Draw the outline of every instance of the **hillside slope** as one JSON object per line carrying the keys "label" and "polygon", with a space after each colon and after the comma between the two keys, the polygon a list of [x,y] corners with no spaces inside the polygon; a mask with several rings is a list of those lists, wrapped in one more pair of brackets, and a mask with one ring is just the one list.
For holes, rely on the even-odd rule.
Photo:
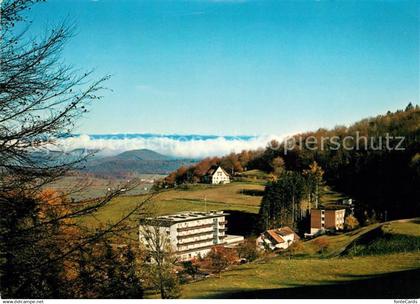
{"label": "hillside slope", "polygon": [[[221,278],[213,277],[200,281],[184,285],[182,296],[186,298],[323,298],[418,298],[420,294],[418,290],[418,280],[420,272],[420,255],[418,249],[405,252],[401,251],[382,255],[371,255],[363,256],[324,258],[311,257],[305,258],[296,258],[280,257],[262,259],[249,264],[237,266],[228,271],[222,273]],[[417,236],[420,228],[420,224],[416,219],[407,223],[395,222],[386,223],[393,233]],[[350,240],[347,245],[380,226],[375,225],[355,232],[356,237]],[[335,242],[333,237],[328,237],[331,244]]]}

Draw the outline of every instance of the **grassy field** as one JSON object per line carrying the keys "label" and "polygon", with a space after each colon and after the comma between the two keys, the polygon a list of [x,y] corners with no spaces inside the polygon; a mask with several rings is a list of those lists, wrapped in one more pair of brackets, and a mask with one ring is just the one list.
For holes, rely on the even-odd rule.
{"label": "grassy field", "polygon": [[[70,197],[71,197],[77,200],[81,200],[94,198],[102,196],[106,194],[108,188],[112,188],[112,189],[125,184],[128,180],[117,178],[112,179],[108,178],[93,177],[86,175],[79,175],[75,176],[66,176],[53,183],[48,185],[48,187],[66,193],[70,193]],[[152,180],[162,178],[162,175],[146,174],[139,176],[140,184],[135,189],[131,190],[131,194],[136,195],[144,194],[150,190],[152,186]]]}
{"label": "grassy field", "polygon": [[326,186],[324,189],[324,192],[321,198],[321,203],[325,205],[334,204],[339,201],[349,198],[340,193],[332,190],[330,187]]}
{"label": "grassy field", "polygon": [[420,221],[419,219],[416,219],[412,220],[404,220],[394,221],[384,224],[383,228],[384,232],[392,234],[402,234],[412,236],[420,237],[420,224],[419,226]]}
{"label": "grassy field", "polygon": [[240,176],[241,181],[252,182],[256,182],[265,183],[269,178],[269,174],[266,173],[260,170],[259,170],[253,169],[255,170],[251,170],[245,171],[239,174]]}
{"label": "grassy field", "polygon": [[372,231],[372,233],[368,233],[358,239],[345,250],[344,254],[351,256],[376,255],[384,255],[399,252],[420,251],[420,230],[419,219],[415,219],[411,221],[403,220],[386,223],[380,227],[379,231]]}
{"label": "grassy field", "polygon": [[255,190],[263,191],[265,186],[258,184],[236,182],[225,185],[197,185],[190,189],[185,190],[175,189],[159,194],[158,200],[164,202],[184,201],[186,200],[200,203],[201,205],[207,202],[207,204],[224,205],[229,205],[229,208],[257,213],[258,211],[261,200],[261,196],[248,195],[246,191]]}
{"label": "grassy field", "polygon": [[[236,182],[226,185],[196,185],[190,188],[184,189],[171,189],[163,191],[155,196],[151,201],[145,204],[145,211],[154,214],[168,214],[177,212],[188,211],[223,210],[232,210],[241,211],[254,214],[258,213],[261,196],[249,195],[245,191],[255,190],[260,191],[264,189],[264,186],[257,184]],[[85,217],[83,220],[85,224],[94,226],[100,222],[114,222],[132,210],[138,204],[146,199],[149,195],[136,195],[132,196],[123,196],[116,198],[105,207],[101,209],[92,216]]]}
{"label": "grassy field", "polygon": [[[185,211],[226,210],[243,212],[251,214],[258,214],[264,188],[266,182],[267,174],[257,170],[252,170],[245,173],[248,180],[240,182],[235,182],[225,185],[196,184],[178,188],[164,190],[158,194],[150,201],[145,204],[146,210],[149,214],[159,215]],[[150,183],[144,183],[128,195],[117,197],[107,205],[91,216],[88,216],[83,219],[83,223],[94,226],[100,223],[112,223],[124,216],[148,197],[148,194],[144,194],[144,187],[151,187]],[[88,180],[80,180],[75,177],[69,177],[64,179],[54,186],[56,189],[66,190],[80,183],[86,182],[90,183],[90,187],[83,191],[83,198],[90,198],[103,195],[108,187],[113,187],[121,182],[117,180],[112,181],[96,178],[92,178]],[[342,195],[327,188],[321,201],[328,203],[332,203],[344,197]],[[152,179],[158,176],[144,176],[145,179]]]}
{"label": "grassy field", "polygon": [[[271,291],[272,295],[281,298],[281,289],[294,288],[312,285],[318,286],[327,284],[332,285],[371,277],[388,273],[416,269],[420,267],[420,258],[419,253],[398,253],[379,258],[374,256],[351,258],[317,259],[295,259],[275,258],[267,262],[239,266],[233,270],[224,272],[220,278],[215,277],[183,286],[182,297],[187,298],[241,297],[241,292],[245,295],[251,291],[258,298],[258,289],[263,297]],[[294,298],[305,298],[309,296],[302,291],[295,293]],[[328,293],[320,296],[328,297]]]}
{"label": "grassy field", "polygon": [[[190,185],[180,188],[163,190],[144,205],[144,211],[149,214],[158,215],[168,214],[185,211],[193,211],[220,210],[236,212],[242,212],[248,219],[245,221],[249,224],[256,219],[251,216],[258,214],[259,208],[261,202],[264,186],[261,179],[253,182],[248,181],[244,182],[235,182],[225,185],[218,185],[200,184]],[[81,221],[83,224],[94,227],[102,223],[112,223],[121,218],[132,210],[140,203],[150,196],[146,194],[131,195],[117,197],[93,215],[84,217]],[[322,201],[333,202],[343,197],[341,194],[327,189]],[[103,181],[95,181],[97,185],[92,191],[95,193],[99,190],[107,186]],[[237,224],[233,229],[235,233],[241,232]],[[250,172],[254,175],[262,176],[260,172]],[[249,230],[246,234],[250,234]]]}
{"label": "grassy field", "polygon": [[[375,241],[375,239],[390,235],[395,235],[409,237],[420,237],[420,226],[417,220],[404,221],[395,221],[384,223],[379,223],[360,228],[353,231],[336,235],[326,236],[322,236],[302,243],[302,248],[294,253],[298,256],[305,257],[317,257],[321,258],[336,257],[346,253],[347,250],[353,245],[359,242],[366,243]],[[319,251],[319,247],[316,241],[322,238],[325,239],[328,245],[321,254]]]}
{"label": "grassy field", "polygon": [[[303,248],[297,254],[305,255],[315,257],[313,256],[326,257],[332,257],[340,255],[343,251],[355,241],[364,235],[370,233],[376,229],[380,228],[383,224],[373,224],[350,232],[337,235],[329,236],[321,236],[315,239],[307,241],[303,243]],[[327,241],[328,245],[324,250],[322,254],[318,252],[319,249],[316,243],[319,238],[323,238]]]}
{"label": "grassy field", "polygon": [[[249,264],[237,266],[230,270],[222,273],[221,278],[214,277],[183,286],[182,297],[187,298],[279,298],[295,298],[366,297],[396,297],[404,295],[418,296],[417,287],[419,278],[420,254],[418,250],[410,252],[403,252],[377,256],[338,257],[322,258],[315,255],[311,257],[299,258],[276,257],[263,259]],[[344,234],[339,236],[326,236],[331,246],[329,253],[331,254],[346,246],[370,232],[383,227],[377,224],[357,230],[353,233]],[[420,224],[416,221],[406,223],[400,222],[393,222],[383,225],[384,230],[391,229],[395,234],[419,235]],[[403,294],[391,287],[396,284],[403,289]],[[310,248],[314,241],[308,241],[304,246]]]}
{"label": "grassy field", "polygon": [[[287,256],[267,257],[252,263],[238,266],[222,273],[221,278],[212,277],[201,281],[183,285],[182,298],[215,298],[219,297],[248,298],[304,298],[353,297],[354,293],[368,297],[373,295],[387,297],[418,297],[418,294],[406,293],[418,289],[408,284],[418,284],[420,261],[419,251],[395,252],[380,255],[348,255],[346,250],[360,240],[371,236],[376,237],[376,232],[415,237],[420,237],[419,221],[400,221],[381,224],[375,224],[347,233],[321,237],[327,239],[328,247],[321,253],[315,239],[304,242],[290,261]],[[167,214],[184,211],[227,210],[256,217],[261,201],[261,192],[264,188],[262,182],[236,182],[226,185],[195,185],[182,188],[164,190],[146,204],[146,211],[155,214]],[[146,199],[149,195],[127,195],[116,198],[94,215],[82,219],[86,224],[94,226],[99,223],[114,222],[129,212],[139,203]],[[322,200],[326,203],[332,203],[344,197],[329,189]],[[397,283],[407,292],[403,294],[389,293]],[[245,227],[239,227],[243,233]]]}

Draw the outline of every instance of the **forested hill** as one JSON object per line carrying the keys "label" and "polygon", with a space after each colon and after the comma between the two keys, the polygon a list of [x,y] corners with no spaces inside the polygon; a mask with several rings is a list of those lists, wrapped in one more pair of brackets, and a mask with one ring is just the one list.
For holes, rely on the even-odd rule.
{"label": "forested hill", "polygon": [[[226,170],[234,175],[244,170],[257,169],[270,173],[275,173],[281,167],[288,170],[301,172],[306,169],[315,161],[322,167],[325,172],[324,178],[329,185],[355,199],[367,210],[374,213],[383,219],[410,217],[420,214],[420,107],[409,104],[405,110],[400,110],[364,119],[349,126],[338,126],[332,129],[320,129],[314,132],[309,132],[295,135],[294,139],[303,143],[316,140],[318,144],[316,148],[310,145],[298,144],[285,152],[285,144],[271,143],[265,149],[254,151],[243,151],[237,155],[233,153],[221,158],[208,158],[193,166],[181,168],[169,175],[165,182],[170,185],[175,183],[192,182],[198,181],[210,165],[217,164],[222,164]],[[324,137],[324,149],[320,144]]]}
{"label": "forested hill", "polygon": [[[348,127],[337,127],[331,130],[325,130],[321,129],[315,132],[302,134],[303,139],[313,135],[317,138],[338,136],[342,144],[346,135],[359,140],[359,149],[357,149],[356,140],[346,142],[348,148],[341,147],[336,150],[327,147],[323,150],[311,150],[307,148],[293,150],[282,156],[287,169],[301,171],[314,161],[318,162],[324,170],[327,183],[332,186],[357,200],[368,209],[375,210],[378,216],[392,218],[408,217],[420,214],[420,108],[409,105],[404,111],[389,112],[385,115],[380,115],[376,117],[362,120]],[[268,148],[262,156],[260,164],[269,163],[277,154]],[[387,135],[389,139],[389,147],[385,146]],[[366,148],[364,135],[368,142]],[[258,166],[258,160],[253,166]]]}

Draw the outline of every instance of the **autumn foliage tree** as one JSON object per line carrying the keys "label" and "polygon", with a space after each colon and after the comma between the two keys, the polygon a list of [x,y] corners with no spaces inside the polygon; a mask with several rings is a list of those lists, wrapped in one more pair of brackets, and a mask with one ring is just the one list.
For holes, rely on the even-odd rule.
{"label": "autumn foliage tree", "polygon": [[324,173],[323,169],[322,169],[315,160],[309,167],[309,169],[303,170],[303,175],[306,181],[306,191],[308,195],[308,200],[311,205],[314,204],[314,208],[318,208],[318,207],[321,202],[321,197],[324,193],[323,188],[325,184],[323,177]]}
{"label": "autumn foliage tree", "polygon": [[285,168],[285,166],[283,158],[278,156],[279,157],[275,157],[271,162],[272,172],[276,177],[279,177],[283,172]]}
{"label": "autumn foliage tree", "polygon": [[220,165],[232,176],[244,171],[247,167],[250,161],[259,155],[260,151],[252,151],[244,150],[240,153],[231,153],[222,157],[208,157],[189,167],[182,167],[171,173],[159,183],[158,187],[171,187],[182,184],[202,182],[204,177],[211,167]]}
{"label": "autumn foliage tree", "polygon": [[275,228],[287,225],[296,228],[302,217],[301,207],[302,208],[301,202],[304,192],[304,180],[300,173],[292,171],[284,171],[277,181],[268,184],[265,189],[259,212],[259,226],[260,232],[271,228]]}
{"label": "autumn foliage tree", "polygon": [[159,292],[162,299],[178,298],[180,294],[179,279],[176,273],[175,264],[177,260],[168,235],[161,228],[160,223],[155,225],[140,226],[140,235],[144,238],[144,242],[142,241],[141,249],[143,254],[143,269],[145,282],[150,288]]}
{"label": "autumn foliage tree", "polygon": [[327,238],[325,237],[319,237],[314,240],[314,244],[318,247],[318,251],[322,254],[324,254],[324,251],[328,248],[330,244]]}
{"label": "autumn foliage tree", "polygon": [[228,155],[222,158],[220,165],[230,174],[233,175],[238,172],[242,172],[243,170],[241,163],[237,154],[232,152]]}
{"label": "autumn foliage tree", "polygon": [[235,263],[238,259],[236,250],[223,247],[224,246],[218,246],[214,246],[201,263],[201,267],[219,275],[219,278],[221,272],[229,266]]}
{"label": "autumn foliage tree", "polygon": [[62,62],[61,53],[66,42],[73,34],[73,27],[62,24],[35,37],[28,36],[29,21],[24,17],[24,12],[40,0],[3,0],[0,9],[0,54],[1,62],[0,85],[0,215],[0,290],[2,297],[13,298],[58,298],[71,296],[73,292],[68,285],[68,278],[72,276],[67,270],[76,264],[70,260],[76,260],[76,253],[119,231],[122,223],[135,214],[140,214],[145,202],[139,202],[128,214],[112,224],[90,231],[85,227],[75,227],[76,219],[90,215],[107,205],[113,198],[121,194],[123,188],[127,191],[136,185],[136,180],[107,193],[102,197],[86,201],[75,201],[67,199],[65,195],[46,190],[47,186],[73,170],[82,166],[88,154],[67,155],[63,151],[54,153],[50,150],[60,150],[58,139],[64,135],[68,135],[75,127],[79,118],[86,112],[92,103],[99,100],[104,89],[103,83],[110,77],[95,77],[92,70],[81,72]]}
{"label": "autumn foliage tree", "polygon": [[259,257],[259,253],[256,247],[255,239],[250,239],[252,240],[247,240],[243,243],[238,245],[237,248],[237,253],[239,258],[246,259],[246,261],[250,262],[255,260]]}
{"label": "autumn foliage tree", "polygon": [[290,258],[291,258],[304,249],[304,245],[302,241],[298,240],[296,240],[288,247],[289,257]]}
{"label": "autumn foliage tree", "polygon": [[[38,210],[39,202],[36,198],[30,198],[26,196],[17,197],[13,195],[8,198],[8,202],[14,203],[13,208],[9,208],[6,214],[2,213],[1,224],[1,251],[2,259],[0,267],[2,297],[15,297],[18,295],[22,298],[58,298],[63,297],[63,285],[67,282],[63,279],[67,276],[63,268],[64,264],[54,259],[61,254],[60,244],[72,237],[63,233],[64,231],[55,222],[48,225],[36,226],[43,220],[48,220],[50,205],[42,210]],[[2,212],[7,210],[3,208]]]}
{"label": "autumn foliage tree", "polygon": [[[420,195],[420,172],[419,159],[420,143],[418,139],[420,134],[420,105],[409,104],[404,110],[399,110],[363,119],[349,126],[339,125],[331,129],[322,128],[317,130],[298,134],[292,136],[296,144],[290,149],[286,149],[285,143],[271,141],[265,149],[244,151],[236,155],[243,169],[250,170],[257,169],[269,174],[273,173],[274,169],[273,165],[281,158],[284,162],[284,170],[288,171],[303,172],[306,180],[306,193],[308,202],[315,208],[322,204],[321,200],[324,183],[357,201],[356,216],[361,219],[365,210],[374,211],[380,219],[408,217],[420,213],[420,203],[417,199]],[[318,145],[304,145],[310,139],[315,139]],[[389,149],[385,146],[387,135],[389,139]],[[337,145],[330,141],[334,138]],[[383,145],[379,146],[381,140]],[[398,150],[394,149],[399,146]]]}
{"label": "autumn foliage tree", "polygon": [[138,299],[143,297],[143,288],[141,280],[143,279],[140,275],[138,257],[130,244],[122,246],[120,245],[114,245],[109,239],[104,239],[80,250],[73,266],[76,274],[73,279],[68,281],[73,293],[72,297],[77,298],[104,299]]}
{"label": "autumn foliage tree", "polygon": [[354,215],[350,215],[346,217],[344,225],[345,225],[346,230],[353,230],[359,227],[359,222],[355,216]]}

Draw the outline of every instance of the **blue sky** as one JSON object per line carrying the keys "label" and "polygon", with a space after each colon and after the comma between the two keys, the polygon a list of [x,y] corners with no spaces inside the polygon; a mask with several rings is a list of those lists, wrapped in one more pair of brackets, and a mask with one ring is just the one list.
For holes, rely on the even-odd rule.
{"label": "blue sky", "polygon": [[97,75],[112,74],[112,78],[106,85],[114,91],[105,93],[103,101],[92,107],[91,111],[82,121],[78,131],[82,133],[159,133],[237,135],[284,134],[350,123],[362,118],[405,107],[408,102],[419,103],[419,1],[312,1],[292,1],[202,0],[191,1],[77,0],[50,0],[43,4],[37,4],[29,15],[34,22],[34,31],[42,31],[66,18],[77,23],[77,34],[68,44],[64,54],[65,60],[78,68],[95,68]]}

